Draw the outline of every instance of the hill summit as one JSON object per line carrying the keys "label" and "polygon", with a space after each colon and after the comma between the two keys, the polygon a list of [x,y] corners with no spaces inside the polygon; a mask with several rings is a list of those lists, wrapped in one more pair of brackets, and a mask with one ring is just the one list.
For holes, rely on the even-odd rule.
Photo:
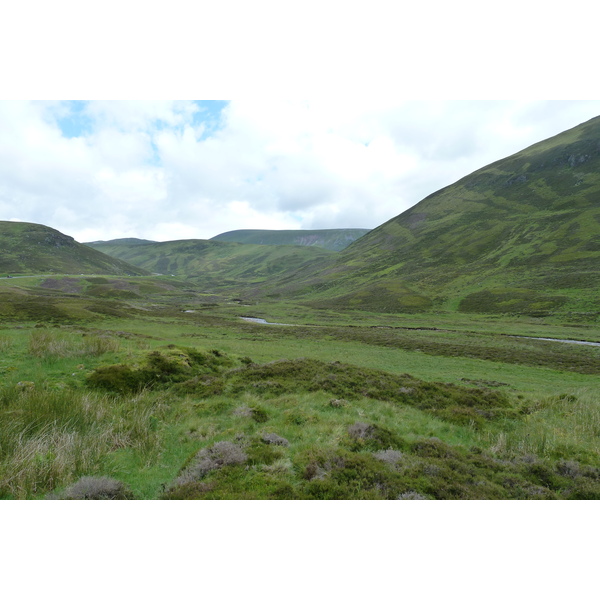
{"label": "hill summit", "polygon": [[124,275],[143,275],[148,273],[144,270],[76,242],[73,238],[47,226],[22,222],[0,221],[0,243],[3,251],[0,257],[0,273],[12,274],[45,273],[53,273],[76,274],[80,273]]}

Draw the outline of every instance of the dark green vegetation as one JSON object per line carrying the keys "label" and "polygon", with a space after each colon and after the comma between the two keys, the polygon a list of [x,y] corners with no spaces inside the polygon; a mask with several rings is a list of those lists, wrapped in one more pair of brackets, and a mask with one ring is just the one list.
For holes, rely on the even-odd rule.
{"label": "dark green vegetation", "polygon": [[[60,263],[49,233],[27,267],[31,271],[51,264],[65,273],[0,280],[0,498],[131,499],[600,499],[600,347],[559,343],[533,337],[600,341],[598,272],[600,212],[600,119],[596,119],[487,167],[442,190],[337,253],[317,248],[191,240],[165,243],[121,240],[93,245],[159,275],[130,276],[81,268],[80,245],[68,245],[71,262]],[[6,255],[23,258],[33,252],[27,224],[10,224]],[[276,326],[244,321],[241,317],[262,318]]]}
{"label": "dark green vegetation", "polygon": [[144,270],[102,253],[77,242],[72,238],[46,226],[28,223],[0,221],[0,246],[2,250],[0,257],[0,276],[48,273],[90,273],[118,275],[143,275],[148,273]]}
{"label": "dark green vegetation", "polygon": [[237,230],[220,234],[210,239],[220,241],[264,245],[287,245],[312,246],[339,252],[371,230],[365,229],[331,229],[329,230]]}

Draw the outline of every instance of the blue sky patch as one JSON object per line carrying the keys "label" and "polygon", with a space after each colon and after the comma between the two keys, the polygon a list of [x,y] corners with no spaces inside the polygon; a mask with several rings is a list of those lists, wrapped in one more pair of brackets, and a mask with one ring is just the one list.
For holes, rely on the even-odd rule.
{"label": "blue sky patch", "polygon": [[92,119],[87,115],[85,110],[87,103],[86,101],[69,101],[64,104],[68,104],[68,112],[65,116],[57,117],[56,121],[61,130],[63,137],[72,138],[84,136],[92,132],[93,124]]}

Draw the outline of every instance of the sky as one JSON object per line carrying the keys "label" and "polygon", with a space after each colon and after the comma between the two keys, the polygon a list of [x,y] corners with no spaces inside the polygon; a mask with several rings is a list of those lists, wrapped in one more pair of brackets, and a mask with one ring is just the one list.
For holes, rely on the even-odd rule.
{"label": "sky", "polygon": [[420,100],[377,100],[348,97],[343,99],[292,100],[269,97],[228,101],[114,100],[86,101],[0,100],[0,219],[32,222],[50,226],[82,242],[132,237],[161,241],[180,239],[208,239],[220,233],[238,229],[285,229],[374,228],[399,214],[437,190],[490,163],[599,115],[600,101]]}

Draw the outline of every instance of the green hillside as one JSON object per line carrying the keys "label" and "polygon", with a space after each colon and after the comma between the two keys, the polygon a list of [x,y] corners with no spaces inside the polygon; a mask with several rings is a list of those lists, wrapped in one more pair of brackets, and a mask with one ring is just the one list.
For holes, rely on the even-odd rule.
{"label": "green hillside", "polygon": [[94,247],[113,256],[154,273],[180,276],[193,279],[200,285],[224,288],[236,288],[266,282],[279,275],[293,272],[307,263],[329,257],[332,252],[321,248],[290,246],[266,246],[223,242],[208,240],[180,240],[142,244],[99,244]]}
{"label": "green hillside", "polygon": [[349,307],[390,312],[405,312],[438,309],[488,313],[521,313],[540,315],[562,312],[592,318],[598,315],[600,240],[600,121],[599,117],[487,166],[434,193],[407,211],[385,223],[330,259],[329,263],[277,283],[280,290],[323,306]]}
{"label": "green hillside", "polygon": [[29,223],[0,221],[0,275],[51,273],[76,274],[83,273],[92,274],[137,275],[148,274],[142,269],[131,265],[77,242],[73,238],[46,226]]}
{"label": "green hillside", "polygon": [[371,230],[368,229],[328,229],[324,230],[236,230],[220,234],[210,239],[220,241],[264,245],[286,245],[313,246],[335,251],[342,250]]}

